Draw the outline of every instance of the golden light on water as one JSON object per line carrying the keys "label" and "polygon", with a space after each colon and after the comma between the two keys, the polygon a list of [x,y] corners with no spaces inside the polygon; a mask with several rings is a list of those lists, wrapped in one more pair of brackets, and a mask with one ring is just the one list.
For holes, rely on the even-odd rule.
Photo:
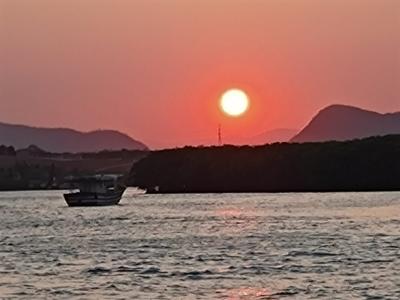
{"label": "golden light on water", "polygon": [[270,299],[270,296],[274,293],[268,289],[264,288],[250,287],[238,287],[227,291],[225,294],[226,299],[231,300],[247,300],[266,299]]}
{"label": "golden light on water", "polygon": [[250,103],[249,98],[245,92],[239,89],[230,89],[223,94],[220,101],[220,106],[223,112],[230,116],[237,117],[242,115],[248,110],[249,106]]}

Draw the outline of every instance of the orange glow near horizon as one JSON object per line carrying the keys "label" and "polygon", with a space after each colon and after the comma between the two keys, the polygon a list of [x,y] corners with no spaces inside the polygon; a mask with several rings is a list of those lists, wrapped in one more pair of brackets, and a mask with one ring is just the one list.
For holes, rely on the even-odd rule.
{"label": "orange glow near horizon", "polygon": [[[0,22],[0,37],[12,36],[1,48],[0,95],[0,122],[44,127],[64,127],[88,132],[99,128],[119,130],[155,149],[171,148],[189,145],[214,145],[217,125],[222,124],[225,143],[246,143],[254,138],[264,139],[264,134],[277,129],[301,130],[323,108],[332,104],[345,104],[385,113],[399,110],[398,50],[400,45],[398,26],[400,1],[390,0],[379,1],[367,0],[360,7],[360,0],[335,1],[296,0],[282,6],[282,1],[250,1],[214,0],[192,1],[170,0],[102,1],[94,0],[78,1],[58,0],[55,6],[53,0],[23,1],[1,0],[0,11],[5,13]],[[233,88],[243,90],[249,100],[249,108],[242,113],[236,113],[236,103],[223,110],[221,102],[224,93]]]}

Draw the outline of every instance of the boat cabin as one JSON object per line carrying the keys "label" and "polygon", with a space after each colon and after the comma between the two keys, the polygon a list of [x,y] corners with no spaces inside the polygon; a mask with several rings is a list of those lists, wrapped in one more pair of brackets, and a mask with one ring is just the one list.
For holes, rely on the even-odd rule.
{"label": "boat cabin", "polygon": [[69,178],[68,180],[72,188],[78,189],[82,193],[89,193],[100,194],[105,193],[116,190],[119,184],[119,182],[122,176],[120,175],[93,175],[95,176],[73,177]]}

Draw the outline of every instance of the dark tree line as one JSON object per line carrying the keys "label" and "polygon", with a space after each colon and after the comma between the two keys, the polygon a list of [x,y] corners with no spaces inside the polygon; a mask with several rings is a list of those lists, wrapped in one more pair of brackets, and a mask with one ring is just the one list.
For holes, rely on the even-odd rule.
{"label": "dark tree line", "polygon": [[0,155],[5,156],[14,156],[16,155],[16,151],[15,151],[14,147],[10,146],[0,145]]}
{"label": "dark tree line", "polygon": [[358,191],[381,190],[400,190],[400,134],[382,137],[373,137],[360,140],[341,142],[307,143],[300,144],[294,143],[280,143],[269,145],[253,147],[247,146],[237,147],[233,146],[213,147],[187,147],[179,149],[165,150],[151,152],[147,157],[135,164],[131,172],[131,184],[151,192],[170,193],[233,192],[280,192],[303,191]]}
{"label": "dark tree line", "polygon": [[136,159],[136,158],[144,156],[147,152],[148,151],[122,149],[123,150],[114,150],[112,151],[108,150],[104,150],[99,152],[87,153],[81,153],[82,158],[87,159]]}
{"label": "dark tree line", "polygon": [[111,172],[122,173],[128,173],[131,165],[136,161],[140,159],[148,153],[144,151],[134,150],[108,151],[104,151],[93,153],[52,153],[44,151],[33,145],[25,149],[16,151],[13,147],[0,146],[0,191],[5,190],[50,189],[56,189],[68,187],[64,179],[69,176],[80,176]]}

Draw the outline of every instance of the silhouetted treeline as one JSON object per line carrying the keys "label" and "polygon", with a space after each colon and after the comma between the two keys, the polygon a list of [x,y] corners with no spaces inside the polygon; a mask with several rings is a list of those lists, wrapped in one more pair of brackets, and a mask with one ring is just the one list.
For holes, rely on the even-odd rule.
{"label": "silhouetted treeline", "polygon": [[9,156],[14,156],[16,155],[16,151],[15,151],[14,147],[10,146],[0,145],[0,155]]}
{"label": "silhouetted treeline", "polygon": [[179,149],[156,151],[134,165],[131,174],[132,184],[150,192],[171,193],[236,192],[280,192],[303,191],[359,191],[382,190],[400,190],[400,134],[382,137],[375,137],[345,142],[308,143],[301,144],[293,143],[283,143],[254,147],[247,146],[239,147],[232,146],[214,147],[187,147]]}
{"label": "silhouetted treeline", "polygon": [[122,150],[114,150],[112,151],[108,150],[104,150],[99,152],[87,153],[83,153],[81,154],[82,158],[87,159],[123,159],[136,158],[139,156],[143,156],[146,152],[147,151],[135,150],[130,150],[124,149]]}
{"label": "silhouetted treeline", "polygon": [[11,147],[0,146],[0,190],[54,189],[60,189],[68,187],[64,179],[69,176],[79,176],[110,173],[121,174],[128,174],[132,164],[147,155],[147,151],[132,150],[108,151],[104,151],[93,153],[51,153],[44,151],[36,146],[32,145],[27,148],[16,151]]}

